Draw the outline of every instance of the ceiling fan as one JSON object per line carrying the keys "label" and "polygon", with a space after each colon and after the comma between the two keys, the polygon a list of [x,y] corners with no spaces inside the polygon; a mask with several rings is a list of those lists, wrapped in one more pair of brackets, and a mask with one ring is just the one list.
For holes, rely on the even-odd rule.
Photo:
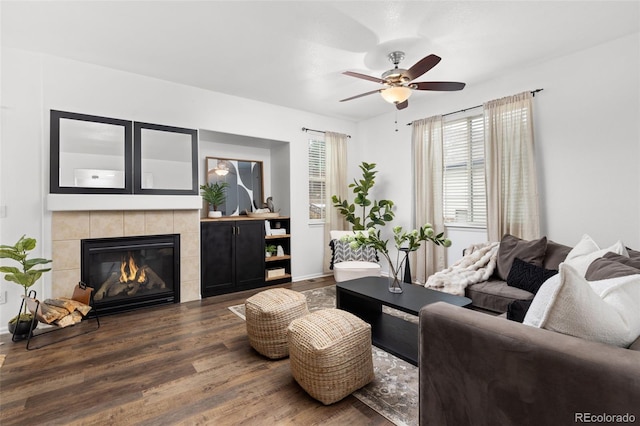
{"label": "ceiling fan", "polygon": [[351,100],[376,93],[380,93],[387,102],[395,104],[398,110],[405,109],[408,105],[408,99],[411,95],[413,90],[446,91],[456,91],[461,90],[465,87],[465,83],[457,82],[411,82],[415,79],[419,77],[431,69],[440,62],[441,58],[437,55],[431,54],[423,58],[407,70],[398,68],[398,64],[403,60],[405,56],[404,52],[398,51],[389,53],[388,58],[394,65],[393,69],[389,70],[382,74],[381,78],[374,77],[359,73],[347,71],[342,74],[379,83],[385,85],[382,88],[340,100],[342,102]]}

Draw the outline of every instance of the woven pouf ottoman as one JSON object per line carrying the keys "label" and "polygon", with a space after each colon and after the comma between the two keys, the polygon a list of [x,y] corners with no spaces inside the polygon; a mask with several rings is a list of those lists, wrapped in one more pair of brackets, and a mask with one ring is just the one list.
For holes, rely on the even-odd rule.
{"label": "woven pouf ottoman", "polygon": [[290,364],[292,375],[301,387],[311,396],[326,405],[336,402],[372,381],[374,376],[371,341],[371,328],[369,324],[349,312],[336,309],[326,309],[311,313],[291,322],[288,329]]}
{"label": "woven pouf ottoman", "polygon": [[292,320],[308,314],[308,310],[305,295],[292,290],[281,288],[276,288],[263,291],[247,299],[245,305],[246,328],[250,344],[256,351],[269,358],[274,359],[283,358],[289,355],[287,337],[287,328]]}

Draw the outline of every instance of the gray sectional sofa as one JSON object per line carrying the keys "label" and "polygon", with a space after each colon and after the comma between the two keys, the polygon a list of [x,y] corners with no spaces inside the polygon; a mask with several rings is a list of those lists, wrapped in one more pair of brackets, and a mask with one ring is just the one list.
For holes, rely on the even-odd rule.
{"label": "gray sectional sofa", "polygon": [[[627,348],[597,342],[508,320],[505,316],[487,315],[484,310],[499,313],[507,311],[511,301],[534,299],[534,293],[509,286],[503,278],[506,271],[497,269],[491,280],[467,287],[466,295],[472,299],[474,309],[466,309],[443,303],[427,305],[420,312],[419,372],[420,425],[456,426],[467,425],[565,425],[585,423],[600,424],[640,424],[640,337]],[[548,240],[542,261],[538,256],[537,263],[545,269],[556,269],[572,249]],[[527,257],[527,253],[519,252],[516,257]]]}
{"label": "gray sectional sofa", "polygon": [[[528,300],[533,299],[534,294],[528,291],[507,285],[506,279],[509,271],[505,271],[507,262],[503,262],[499,259],[497,268],[493,275],[489,280],[468,286],[465,291],[465,296],[471,298],[473,307],[497,313],[507,313],[508,305],[515,300]],[[551,270],[557,270],[560,264],[571,250],[571,247],[550,241],[545,239],[545,249],[543,252],[541,266],[546,269]],[[521,256],[526,259],[540,258],[539,254],[541,250],[540,245],[532,244],[517,250],[513,257]],[[513,239],[509,239],[508,243],[514,243]],[[526,253],[530,248],[533,252]],[[502,241],[501,246],[508,241]]]}

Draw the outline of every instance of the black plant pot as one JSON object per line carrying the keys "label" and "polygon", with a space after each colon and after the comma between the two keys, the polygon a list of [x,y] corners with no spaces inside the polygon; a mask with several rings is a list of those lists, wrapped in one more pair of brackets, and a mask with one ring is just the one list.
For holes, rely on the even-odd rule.
{"label": "black plant pot", "polygon": [[28,321],[8,322],[8,328],[10,332],[13,336],[14,341],[26,339],[31,331],[32,332],[38,325],[38,320],[33,321],[29,320]]}

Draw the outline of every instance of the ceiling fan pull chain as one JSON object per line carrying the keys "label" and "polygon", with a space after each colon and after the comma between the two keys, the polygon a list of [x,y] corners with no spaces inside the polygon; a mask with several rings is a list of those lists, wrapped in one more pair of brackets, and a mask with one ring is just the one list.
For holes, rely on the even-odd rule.
{"label": "ceiling fan pull chain", "polygon": [[398,114],[398,110],[396,110],[395,113],[395,131],[398,132],[398,124],[397,126],[398,120],[397,121]]}

